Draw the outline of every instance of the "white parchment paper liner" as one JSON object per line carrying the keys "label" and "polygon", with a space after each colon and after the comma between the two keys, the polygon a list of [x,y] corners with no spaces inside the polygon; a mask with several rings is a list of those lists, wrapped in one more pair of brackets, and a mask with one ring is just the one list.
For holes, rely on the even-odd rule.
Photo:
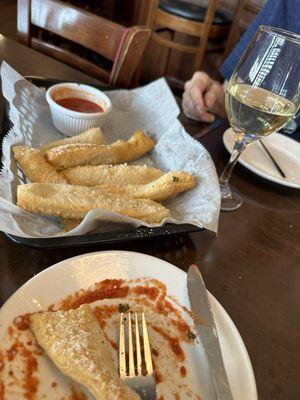
{"label": "white parchment paper liner", "polygon": [[[171,217],[161,223],[171,222],[177,224],[190,223],[216,232],[220,207],[220,196],[217,176],[213,162],[204,147],[188,135],[177,118],[179,109],[165,79],[160,79],[144,87],[132,90],[123,90],[109,91],[107,94],[112,101],[113,109],[103,127],[103,131],[109,143],[119,139],[128,139],[137,128],[147,131],[157,142],[154,150],[147,156],[134,163],[152,165],[165,171],[174,170],[183,170],[194,174],[198,182],[197,187],[163,203],[171,212]],[[17,236],[38,238],[42,237],[79,235],[89,232],[101,232],[113,230],[122,230],[143,225],[150,227],[158,226],[99,209],[89,212],[79,226],[67,233],[61,234],[61,227],[56,218],[40,216],[29,213],[16,206],[16,188],[18,184],[26,183],[26,179],[17,166],[11,154],[11,146],[23,144],[34,147],[39,147],[62,136],[52,125],[49,108],[45,99],[45,90],[37,87],[20,75],[6,63],[2,62],[1,69],[2,91],[10,106],[9,117],[14,127],[9,131],[3,141],[3,168],[0,175],[0,230]]]}

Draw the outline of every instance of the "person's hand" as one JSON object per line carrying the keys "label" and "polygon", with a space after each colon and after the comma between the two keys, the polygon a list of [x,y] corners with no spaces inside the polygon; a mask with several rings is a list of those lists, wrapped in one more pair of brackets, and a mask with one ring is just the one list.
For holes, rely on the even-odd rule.
{"label": "person's hand", "polygon": [[189,118],[206,122],[214,122],[216,114],[222,117],[226,116],[224,103],[225,95],[223,87],[220,83],[212,79],[204,72],[199,71],[193,74],[193,78],[185,83],[185,90],[183,94],[182,105],[184,113]]}

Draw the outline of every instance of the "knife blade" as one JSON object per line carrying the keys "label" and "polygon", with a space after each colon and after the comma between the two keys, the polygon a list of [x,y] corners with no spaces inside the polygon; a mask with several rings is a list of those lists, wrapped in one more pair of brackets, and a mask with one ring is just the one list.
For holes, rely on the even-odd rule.
{"label": "knife blade", "polygon": [[194,319],[196,331],[203,345],[209,365],[215,391],[216,399],[221,400],[233,400],[232,395],[223,361],[220,345],[212,311],[211,305],[208,298],[206,288],[201,274],[199,268],[195,265],[191,265],[188,271],[187,278],[187,285],[189,298],[192,312],[195,318]]}

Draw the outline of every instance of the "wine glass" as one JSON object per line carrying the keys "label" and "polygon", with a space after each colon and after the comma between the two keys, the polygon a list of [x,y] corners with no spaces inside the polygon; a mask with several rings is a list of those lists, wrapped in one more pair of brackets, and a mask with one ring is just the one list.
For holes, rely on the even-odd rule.
{"label": "wine glass", "polygon": [[282,132],[290,135],[296,132],[298,128],[298,125],[296,119],[300,116],[299,109],[298,110],[290,121],[282,128]]}
{"label": "wine glass", "polygon": [[239,157],[245,148],[254,141],[277,131],[292,119],[299,107],[300,103],[300,35],[270,26],[260,26],[251,42],[241,58],[229,82],[225,97],[225,106],[230,124],[235,134],[235,144],[229,161],[219,179],[221,195],[221,210],[231,211],[240,207],[242,203],[241,197],[231,189],[229,182],[232,171]]}

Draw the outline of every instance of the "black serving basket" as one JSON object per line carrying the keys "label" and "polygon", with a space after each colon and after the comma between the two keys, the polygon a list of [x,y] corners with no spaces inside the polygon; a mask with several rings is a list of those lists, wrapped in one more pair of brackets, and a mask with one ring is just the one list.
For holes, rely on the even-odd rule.
{"label": "black serving basket", "polygon": [[[142,226],[138,228],[127,229],[116,231],[94,234],[88,234],[64,237],[40,238],[25,238],[6,233],[7,237],[16,243],[38,248],[56,248],[73,247],[109,243],[122,242],[169,235],[192,232],[201,230],[202,229],[194,225],[186,224],[166,224],[163,226],[154,228],[150,228]],[[10,122],[8,118],[8,103],[3,99],[3,104],[1,112],[2,123],[1,124],[2,129],[1,138],[5,135],[10,127]],[[63,81],[37,77],[25,77],[37,86],[47,88]],[[93,85],[101,90],[109,90],[110,87],[103,85]]]}

